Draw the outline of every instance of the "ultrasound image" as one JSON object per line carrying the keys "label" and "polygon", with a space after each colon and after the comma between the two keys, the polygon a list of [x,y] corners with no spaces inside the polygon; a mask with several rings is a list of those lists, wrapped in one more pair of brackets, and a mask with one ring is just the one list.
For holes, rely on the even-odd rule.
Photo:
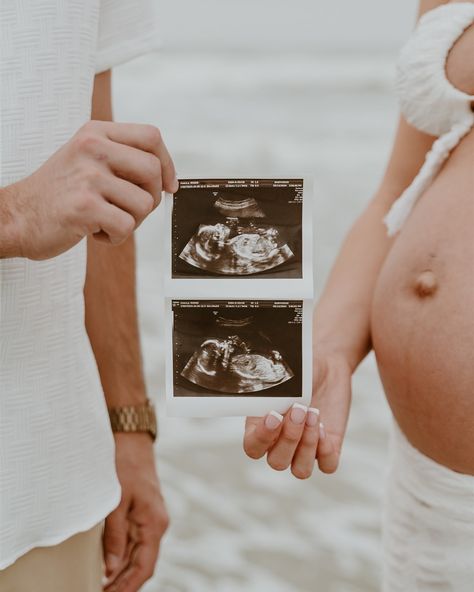
{"label": "ultrasound image", "polygon": [[288,245],[280,243],[278,229],[269,226],[250,224],[241,226],[238,219],[229,219],[227,224],[219,223],[215,225],[200,225],[196,235],[192,237],[181,253],[180,258],[198,268],[216,273],[230,275],[246,275],[268,270],[280,265],[295,256]]}
{"label": "ultrasound image", "polygon": [[276,307],[273,302],[263,301],[245,306],[237,305],[233,307],[229,301],[203,301],[196,303],[173,301],[174,323],[173,337],[174,351],[174,379],[176,396],[202,396],[258,394],[264,391],[270,396],[299,396],[301,389],[301,304],[297,303]]}
{"label": "ultrasound image", "polygon": [[276,184],[271,180],[248,180],[237,186],[229,185],[230,181],[208,181],[180,181],[180,189],[174,197],[173,218],[173,277],[178,278],[225,276],[241,278],[261,274],[273,277],[301,277],[302,181],[297,180]]}

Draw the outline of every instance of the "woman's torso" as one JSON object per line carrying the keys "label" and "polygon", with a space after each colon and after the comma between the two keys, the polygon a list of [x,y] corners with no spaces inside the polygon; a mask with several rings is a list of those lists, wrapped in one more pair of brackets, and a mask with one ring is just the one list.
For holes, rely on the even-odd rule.
{"label": "woman's torso", "polygon": [[[400,426],[414,446],[429,457],[457,471],[474,474],[474,325],[474,132],[472,128],[454,150],[442,170],[422,197],[394,244],[381,271],[375,290],[372,314],[372,338],[381,376],[390,406]],[[450,52],[446,66],[447,77],[454,86],[469,95],[474,95],[474,60],[468,57],[474,55],[474,26],[470,26],[457,41]]]}

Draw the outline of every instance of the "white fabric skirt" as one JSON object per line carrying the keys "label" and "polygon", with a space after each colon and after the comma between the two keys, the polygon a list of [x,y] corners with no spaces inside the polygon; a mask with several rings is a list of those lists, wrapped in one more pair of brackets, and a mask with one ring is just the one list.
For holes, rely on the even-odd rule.
{"label": "white fabric skirt", "polygon": [[474,476],[457,473],[439,464],[422,454],[411,445],[398,427],[394,424],[391,447],[391,463],[385,502],[383,531],[384,545],[384,592],[474,592]]}

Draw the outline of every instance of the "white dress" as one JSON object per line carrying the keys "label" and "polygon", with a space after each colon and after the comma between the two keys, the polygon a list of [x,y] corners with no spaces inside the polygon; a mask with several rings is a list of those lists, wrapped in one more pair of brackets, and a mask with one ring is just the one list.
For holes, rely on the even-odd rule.
{"label": "white dress", "polygon": [[[114,463],[114,442],[96,365],[85,329],[83,289],[86,264],[86,242],[53,259],[37,262],[19,258],[0,260],[0,569],[6,568],[32,547],[57,544],[75,533],[89,529],[117,506],[121,494]],[[0,9],[0,186],[6,186],[32,173],[90,118],[94,74],[156,47],[157,43],[151,0],[2,0]]]}

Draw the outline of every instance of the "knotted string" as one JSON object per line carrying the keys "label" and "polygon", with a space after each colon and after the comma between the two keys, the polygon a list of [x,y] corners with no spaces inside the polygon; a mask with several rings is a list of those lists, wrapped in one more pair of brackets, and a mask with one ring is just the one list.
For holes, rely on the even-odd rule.
{"label": "knotted string", "polygon": [[455,124],[450,131],[440,136],[434,143],[427,155],[424,163],[419,172],[411,184],[394,203],[384,219],[388,232],[388,236],[393,236],[400,230],[408,218],[417,201],[433,181],[441,169],[451,152],[474,125],[474,113],[473,116],[458,124]]}

